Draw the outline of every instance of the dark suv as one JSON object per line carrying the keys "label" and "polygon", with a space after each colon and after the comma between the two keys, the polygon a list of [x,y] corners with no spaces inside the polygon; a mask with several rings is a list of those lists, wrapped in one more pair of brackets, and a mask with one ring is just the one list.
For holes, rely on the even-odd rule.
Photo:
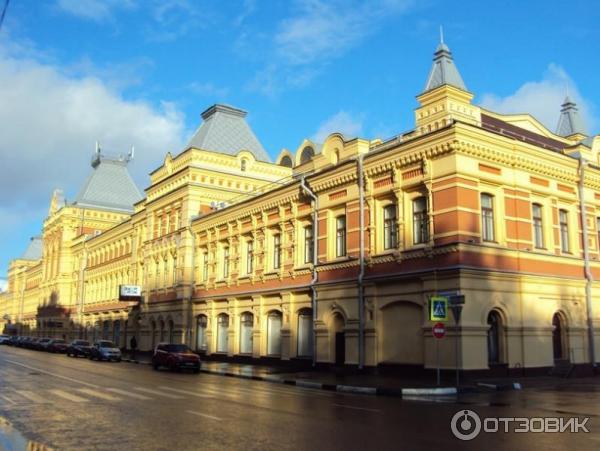
{"label": "dark suv", "polygon": [[200,359],[198,355],[194,353],[184,344],[172,344],[160,343],[155,350],[152,359],[152,365],[155,370],[157,370],[162,366],[166,367],[172,370],[191,369],[194,373],[198,373],[200,370]]}
{"label": "dark suv", "polygon": [[91,346],[89,341],[83,340],[74,340],[66,349],[66,356],[72,356],[76,357],[80,356],[87,357],[90,355]]}

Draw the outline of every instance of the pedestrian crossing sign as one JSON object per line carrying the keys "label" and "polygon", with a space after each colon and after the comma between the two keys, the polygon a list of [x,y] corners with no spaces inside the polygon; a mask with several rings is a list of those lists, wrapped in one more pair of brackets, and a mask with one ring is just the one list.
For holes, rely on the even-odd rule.
{"label": "pedestrian crossing sign", "polygon": [[432,296],[430,299],[430,320],[436,322],[444,322],[448,321],[448,299],[443,296]]}

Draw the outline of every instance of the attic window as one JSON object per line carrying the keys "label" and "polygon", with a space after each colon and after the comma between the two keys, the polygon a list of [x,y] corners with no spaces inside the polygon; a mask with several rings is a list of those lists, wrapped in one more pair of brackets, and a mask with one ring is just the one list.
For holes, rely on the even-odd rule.
{"label": "attic window", "polygon": [[241,171],[244,172],[247,170],[247,159],[243,158],[241,161]]}
{"label": "attic window", "polygon": [[286,155],[287,156],[282,157],[282,158],[280,161],[280,165],[286,167],[292,168],[294,166],[290,157]]}
{"label": "attic window", "polygon": [[300,159],[300,163],[302,164],[307,162],[311,160],[314,155],[314,149],[310,146],[306,146],[302,151]]}

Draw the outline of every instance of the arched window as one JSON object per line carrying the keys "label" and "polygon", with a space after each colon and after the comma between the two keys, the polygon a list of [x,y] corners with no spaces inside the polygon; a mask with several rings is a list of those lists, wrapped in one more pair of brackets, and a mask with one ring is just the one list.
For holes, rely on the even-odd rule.
{"label": "arched window", "polygon": [[494,364],[503,363],[502,354],[504,328],[501,316],[496,310],[489,313],[487,321],[488,327],[487,343],[488,347],[488,364]]}
{"label": "arched window", "polygon": [[160,320],[159,324],[160,332],[159,338],[159,342],[164,342],[165,338],[165,324],[163,320]]}
{"label": "arched window", "polygon": [[312,309],[304,309],[299,312],[298,317],[297,353],[298,357],[311,357],[313,354],[313,324]]}
{"label": "arched window", "polygon": [[206,352],[207,348],[206,338],[207,318],[205,315],[199,315],[197,318],[197,324],[196,347],[197,351],[201,351]]}
{"label": "arched window", "polygon": [[552,339],[553,337],[553,356],[555,360],[560,360],[569,358],[567,350],[568,349],[567,342],[567,338],[566,331],[567,327],[566,320],[563,314],[557,311],[553,316],[552,320],[553,330]]}
{"label": "arched window", "polygon": [[267,320],[267,354],[270,356],[277,356],[281,355],[281,334],[282,316],[280,312],[276,311],[269,313]]}
{"label": "arched window", "polygon": [[307,146],[301,151],[300,162],[301,164],[305,163],[311,160],[315,154],[314,150],[311,146]]}
{"label": "arched window", "polygon": [[246,312],[241,315],[240,320],[240,354],[251,354],[253,350],[253,325],[254,317],[252,313]]}
{"label": "arched window", "polygon": [[281,166],[292,168],[293,167],[293,163],[291,158],[287,155],[286,155],[281,158],[280,163]]}
{"label": "arched window", "polygon": [[241,171],[244,172],[247,170],[247,160],[246,158],[242,158],[241,160],[240,167]]}
{"label": "arched window", "polygon": [[228,353],[228,337],[229,319],[229,315],[222,313],[217,318],[217,352],[224,353]]}

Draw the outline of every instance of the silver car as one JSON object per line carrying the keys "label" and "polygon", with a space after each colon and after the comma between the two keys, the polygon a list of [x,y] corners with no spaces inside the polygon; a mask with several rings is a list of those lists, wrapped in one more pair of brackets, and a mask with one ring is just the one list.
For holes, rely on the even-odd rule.
{"label": "silver car", "polygon": [[95,342],[93,346],[90,351],[90,359],[105,360],[109,361],[114,360],[120,362],[122,357],[120,349],[112,342],[108,340],[100,340]]}

